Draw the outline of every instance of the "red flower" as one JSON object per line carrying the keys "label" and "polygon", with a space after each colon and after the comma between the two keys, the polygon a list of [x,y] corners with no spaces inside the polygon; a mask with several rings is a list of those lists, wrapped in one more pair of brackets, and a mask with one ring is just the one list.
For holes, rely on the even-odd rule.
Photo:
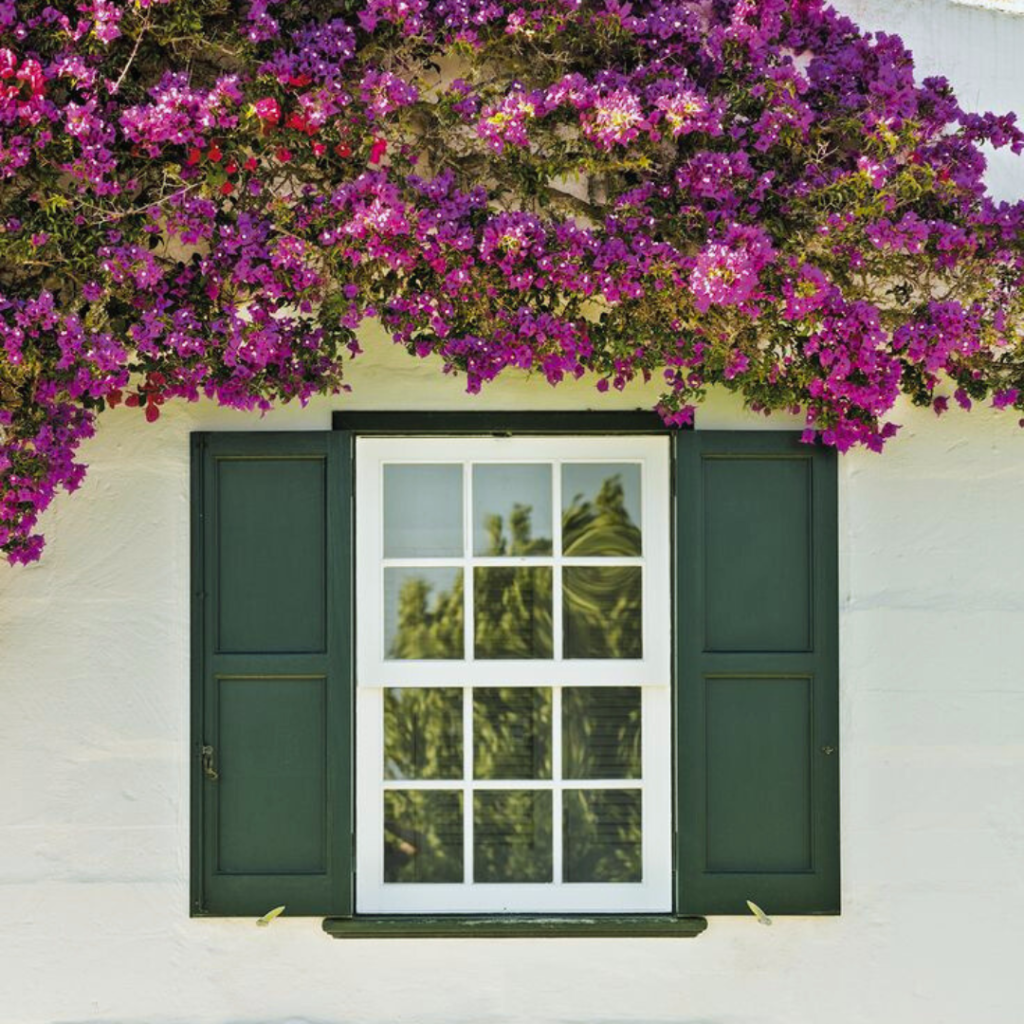
{"label": "red flower", "polygon": [[250,172],[254,172],[258,166],[258,162],[255,157],[249,157],[245,162],[243,166],[246,171]]}
{"label": "red flower", "polygon": [[186,163],[189,165],[194,165],[198,163],[202,156],[201,150],[194,147],[189,150]]}
{"label": "red flower", "polygon": [[381,160],[387,150],[387,140],[380,138],[376,138],[372,144],[369,160],[370,164],[378,164]]}
{"label": "red flower", "polygon": [[254,104],[254,108],[257,115],[260,119],[267,124],[277,124],[281,116],[281,111],[280,106],[276,99],[271,97],[267,97],[259,100]]}
{"label": "red flower", "polygon": [[278,160],[283,163],[286,163],[292,160],[293,154],[287,148],[281,147],[276,150],[275,155]]}
{"label": "red flower", "polygon": [[238,166],[234,162],[230,162],[226,164],[224,170],[227,175],[233,175],[238,171]]}
{"label": "red flower", "polygon": [[225,196],[231,194],[234,190],[234,185],[231,181],[226,181],[221,185],[220,190],[221,194]]}
{"label": "red flower", "polygon": [[312,142],[312,148],[316,157],[322,157],[326,151],[327,148],[325,144],[317,142]]}
{"label": "red flower", "polygon": [[351,154],[351,148],[343,142],[339,142],[334,148],[335,153],[342,158],[348,158]]}
{"label": "red flower", "polygon": [[214,143],[210,147],[207,153],[207,158],[213,162],[219,162],[222,158],[222,153],[218,146]]}
{"label": "red flower", "polygon": [[154,404],[148,404],[145,410],[145,417],[147,421],[151,423],[156,421],[160,415],[160,409]]}
{"label": "red flower", "polygon": [[312,83],[312,79],[308,74],[303,73],[298,75],[290,77],[288,81],[288,84],[295,87],[304,87]]}

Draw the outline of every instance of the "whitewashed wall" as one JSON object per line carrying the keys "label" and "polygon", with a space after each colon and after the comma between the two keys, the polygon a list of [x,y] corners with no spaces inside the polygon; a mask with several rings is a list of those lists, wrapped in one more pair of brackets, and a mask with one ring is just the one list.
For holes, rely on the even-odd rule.
{"label": "whitewashed wall", "polygon": [[[627,408],[650,405],[649,392],[599,397],[586,385],[550,389],[541,382],[501,382],[476,399],[463,396],[460,383],[378,341],[352,373],[353,395],[255,419],[205,406],[169,409],[153,427],[126,410],[107,415],[84,453],[91,475],[78,495],[60,499],[43,524],[50,542],[43,562],[27,569],[0,568],[0,1021],[4,1024],[350,1024],[486,1024],[493,1021],[562,1024],[1021,1024],[1024,1012],[1019,983],[1024,937],[1024,437],[1013,414],[900,412],[905,428],[883,456],[847,454],[840,469],[843,915],[829,919],[778,919],[770,930],[749,919],[715,918],[696,940],[527,940],[331,941],[313,919],[280,920],[264,931],[245,921],[188,919],[188,433],[197,429],[327,429],[332,408]],[[1024,18],[925,1],[898,5],[863,1],[846,5],[859,22],[905,33],[925,71],[946,70],[973,106],[1024,109],[1024,67],[1008,62],[1024,50]],[[715,396],[698,419],[702,428],[782,425],[744,414],[730,396]],[[1003,163],[994,180],[1003,193],[1024,192],[1024,170]]]}

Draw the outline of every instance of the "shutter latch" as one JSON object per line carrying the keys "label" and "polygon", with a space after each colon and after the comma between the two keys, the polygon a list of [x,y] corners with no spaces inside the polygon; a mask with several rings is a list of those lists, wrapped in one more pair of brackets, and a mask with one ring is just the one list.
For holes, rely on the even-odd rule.
{"label": "shutter latch", "polygon": [[203,745],[201,748],[201,765],[203,773],[208,780],[216,782],[219,778],[219,774],[216,769],[215,764],[215,753],[213,745]]}
{"label": "shutter latch", "polygon": [[826,745],[821,747],[821,753],[827,756],[834,754],[836,752],[836,748],[831,745]]}

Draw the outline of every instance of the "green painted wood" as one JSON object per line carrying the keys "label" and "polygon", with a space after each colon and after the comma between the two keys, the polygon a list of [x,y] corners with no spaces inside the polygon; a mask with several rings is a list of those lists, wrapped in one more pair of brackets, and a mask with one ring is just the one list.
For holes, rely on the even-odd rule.
{"label": "green painted wood", "polygon": [[834,451],[800,444],[796,433],[694,432],[677,437],[676,723],[677,767],[677,911],[689,914],[746,914],[748,898],[772,914],[838,913],[839,907],[838,754],[838,636],[836,467]]}
{"label": "green painted wood", "polygon": [[216,621],[216,649],[223,653],[324,651],[326,642],[326,551],[325,460],[321,458],[255,458],[226,454],[214,460],[214,486],[217,503],[215,534],[216,573],[220,599]]}
{"label": "green painted wood", "polygon": [[726,652],[749,651],[806,651],[811,643],[810,575],[811,559],[810,503],[811,461],[803,458],[732,458],[703,459],[702,506],[700,510],[704,540],[704,644],[706,649]]}
{"label": "green painted wood", "polygon": [[221,677],[215,680],[217,691],[216,769],[219,774],[218,871],[225,874],[322,874],[326,867],[326,680],[322,677]]}
{"label": "green painted wood", "polygon": [[710,677],[705,679],[707,795],[707,869],[716,872],[805,872],[812,868],[811,830],[812,794],[810,743],[811,680],[807,678],[739,677]]}
{"label": "green painted wood", "polygon": [[511,915],[502,917],[418,916],[359,916],[352,918],[326,918],[323,923],[324,932],[338,939],[395,938],[691,938],[700,934],[708,927],[705,918],[667,915],[600,915],[589,917],[549,917],[522,915]]}
{"label": "green painted wood", "polygon": [[[352,607],[351,436],[339,432],[295,433],[198,434],[193,440],[193,914],[258,916],[283,903],[288,914],[319,915],[352,913]],[[210,746],[216,779],[203,769],[202,747]]]}
{"label": "green painted wood", "polygon": [[649,410],[605,411],[505,411],[497,410],[484,412],[398,411],[335,411],[333,415],[333,429],[350,431],[363,435],[419,436],[436,435],[543,435],[600,433],[605,434],[672,434],[674,428],[668,427],[657,413]]}

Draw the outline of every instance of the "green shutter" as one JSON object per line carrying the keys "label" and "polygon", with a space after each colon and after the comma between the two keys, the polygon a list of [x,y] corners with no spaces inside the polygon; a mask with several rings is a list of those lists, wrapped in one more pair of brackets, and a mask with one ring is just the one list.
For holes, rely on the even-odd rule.
{"label": "green shutter", "polygon": [[291,915],[346,915],[352,912],[351,442],[346,433],[197,433],[192,444],[193,739],[192,794],[192,910],[194,914],[258,916],[283,903]]}
{"label": "green shutter", "polygon": [[837,548],[836,461],[834,450],[799,443],[797,433],[693,431],[677,437],[677,705],[677,908],[685,914],[748,914],[748,898],[773,915],[839,912]]}

